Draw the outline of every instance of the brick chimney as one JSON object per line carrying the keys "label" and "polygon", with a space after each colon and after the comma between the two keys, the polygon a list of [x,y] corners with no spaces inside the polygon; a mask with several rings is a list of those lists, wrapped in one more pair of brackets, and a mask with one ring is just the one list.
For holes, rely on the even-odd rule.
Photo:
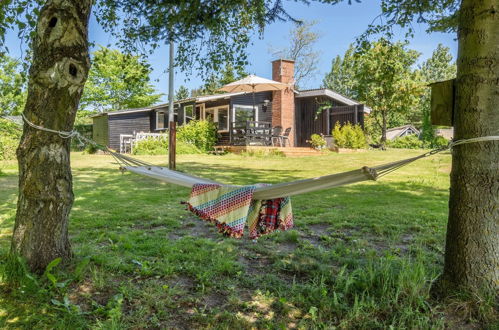
{"label": "brick chimney", "polygon": [[289,88],[281,91],[273,91],[272,112],[272,126],[281,126],[284,132],[285,128],[292,127],[289,138],[290,146],[295,147],[295,123],[294,119],[295,113],[295,104],[293,88],[294,88],[294,61],[292,60],[279,59],[272,62],[272,79],[289,85]]}

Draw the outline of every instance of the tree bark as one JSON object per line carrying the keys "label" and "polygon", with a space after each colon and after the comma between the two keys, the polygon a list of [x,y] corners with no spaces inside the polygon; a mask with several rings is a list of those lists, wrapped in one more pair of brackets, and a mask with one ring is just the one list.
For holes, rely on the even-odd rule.
{"label": "tree bark", "polygon": [[[444,288],[463,289],[477,291],[487,291],[493,294],[499,291],[499,141],[460,145],[454,148],[449,206],[449,213],[446,243],[444,272],[441,281]],[[456,107],[454,116],[455,138],[459,140],[490,135],[499,135],[499,6],[497,0],[463,0],[461,5],[458,31],[459,45],[457,64]]]}
{"label": "tree bark", "polygon": [[[17,151],[19,167],[19,196],[11,249],[11,253],[23,256],[32,272],[42,273],[48,263],[58,257],[68,259],[71,255],[68,233],[68,218],[73,201],[72,180],[70,165],[70,140],[62,138],[56,134],[35,129],[25,123],[23,135]],[[68,131],[72,130],[77,109],[90,66],[88,51],[88,22],[93,0],[49,0],[42,9],[39,16],[33,44],[33,56],[29,76],[28,95],[24,113],[28,120],[38,125],[55,130]]]}
{"label": "tree bark", "polygon": [[382,118],[382,128],[381,126],[382,131],[381,142],[382,146],[384,146],[386,142],[387,122],[387,115],[385,110],[383,110],[382,112],[381,110]]}

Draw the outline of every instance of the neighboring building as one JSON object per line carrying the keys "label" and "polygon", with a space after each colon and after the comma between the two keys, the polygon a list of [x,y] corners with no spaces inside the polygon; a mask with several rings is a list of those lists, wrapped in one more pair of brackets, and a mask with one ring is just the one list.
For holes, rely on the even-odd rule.
{"label": "neighboring building", "polygon": [[[291,128],[289,139],[291,146],[308,146],[307,141],[313,133],[329,135],[337,121],[343,124],[349,122],[363,126],[364,122],[364,116],[370,112],[370,108],[328,89],[320,89],[301,91],[293,90],[294,74],[294,62],[289,60],[277,60],[272,62],[272,79],[289,85],[291,87],[281,91],[255,93],[255,110],[253,110],[253,93],[239,92],[195,97],[177,101],[175,105],[175,120],[179,126],[193,119],[200,120],[209,120],[216,123],[221,137],[219,143],[224,144],[233,144],[236,128],[245,125],[246,121],[257,121],[270,122],[272,127],[281,126],[284,132],[287,127]],[[168,103],[137,109],[130,109],[99,114],[93,117],[94,125],[94,140],[115,150],[119,150],[120,140],[120,134],[130,134],[142,132],[160,132],[167,129],[168,115]],[[331,106],[317,114],[318,109],[326,103]]]}
{"label": "neighboring building", "polygon": [[414,126],[410,125],[406,125],[402,126],[388,129],[387,128],[386,135],[387,140],[392,140],[409,135],[415,135],[419,136],[420,135],[420,131],[415,128]]}
{"label": "neighboring building", "polygon": [[450,141],[451,140],[453,139],[454,135],[454,131],[453,127],[449,127],[451,128],[446,128],[436,129],[435,131],[435,135],[437,136],[441,136]]}

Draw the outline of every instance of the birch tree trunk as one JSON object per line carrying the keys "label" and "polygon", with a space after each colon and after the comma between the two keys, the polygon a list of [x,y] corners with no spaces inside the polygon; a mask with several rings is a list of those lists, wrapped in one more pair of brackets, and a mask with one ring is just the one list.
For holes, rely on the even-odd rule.
{"label": "birch tree trunk", "polygon": [[[447,231],[444,273],[442,279],[443,288],[459,288],[488,291],[494,293],[499,291],[499,141],[459,145],[453,151],[448,227]],[[457,64],[458,69],[457,76],[456,106],[454,118],[455,138],[462,139],[499,134],[499,0],[463,0],[461,5],[458,31],[459,45]]]}
{"label": "birch tree trunk", "polygon": [[[41,273],[49,262],[58,257],[65,259],[71,257],[70,244],[68,238],[68,218],[73,201],[72,180],[70,165],[70,141],[55,134],[34,129],[25,123],[23,135],[17,151],[19,167],[19,196],[11,249],[11,253],[24,257],[31,271]],[[88,22],[92,4],[92,0],[49,0],[41,10],[33,43],[33,57],[29,75],[28,95],[24,113],[28,120],[36,124],[50,129],[68,131],[72,130],[77,109],[90,66],[88,51]]]}

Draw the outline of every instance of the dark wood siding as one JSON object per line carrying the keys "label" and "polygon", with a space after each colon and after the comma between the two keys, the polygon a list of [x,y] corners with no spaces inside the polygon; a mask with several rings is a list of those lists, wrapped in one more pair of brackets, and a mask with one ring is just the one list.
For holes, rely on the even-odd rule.
{"label": "dark wood siding", "polygon": [[342,126],[348,122],[355,124],[359,124],[363,127],[364,123],[363,104],[351,106],[347,106],[329,99],[328,100],[333,106],[324,110],[318,115],[316,115],[320,107],[325,104],[325,98],[308,97],[306,98],[296,98],[295,103],[296,141],[298,147],[303,147],[310,146],[307,142],[312,134],[319,134],[330,135],[335,123],[339,121]]}
{"label": "dark wood siding", "polygon": [[93,117],[92,137],[94,141],[102,145],[107,146],[108,146],[109,142],[108,118],[107,114],[96,117]]}
{"label": "dark wood siding", "polygon": [[[255,93],[255,105],[258,109],[258,121],[267,121],[271,122],[272,118],[272,110],[271,102],[265,110],[264,105],[264,101],[267,100],[272,102],[272,91],[262,92]],[[239,95],[232,96],[230,102],[230,109],[232,110],[234,105],[238,105],[253,106],[253,93],[248,93]]]}
{"label": "dark wood siding", "polygon": [[142,132],[151,132],[151,111],[143,111],[141,112],[125,113],[117,115],[113,115],[109,116],[109,147],[115,150],[119,150],[120,144],[120,134],[132,134]]}

